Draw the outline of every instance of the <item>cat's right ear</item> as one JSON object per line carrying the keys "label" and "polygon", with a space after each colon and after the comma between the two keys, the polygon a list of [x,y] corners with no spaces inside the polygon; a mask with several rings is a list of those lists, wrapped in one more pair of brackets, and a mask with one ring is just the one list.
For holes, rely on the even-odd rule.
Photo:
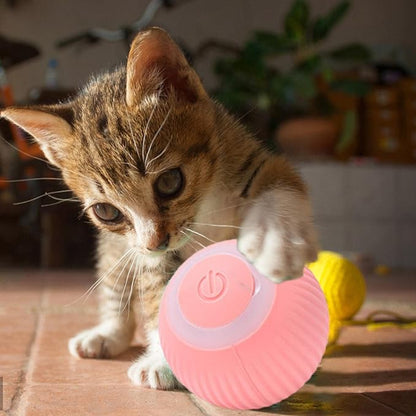
{"label": "cat's right ear", "polygon": [[60,109],[56,106],[45,107],[26,108],[8,107],[0,112],[0,116],[5,118],[17,125],[28,133],[39,143],[41,148],[48,160],[56,166],[61,167],[65,153],[64,148],[71,136],[72,128],[68,121],[62,116],[68,112],[65,108]]}
{"label": "cat's right ear", "polygon": [[175,96],[178,103],[191,104],[201,99],[207,98],[207,94],[196,72],[192,69],[178,45],[172,39],[167,32],[160,28],[154,27],[139,33],[133,41],[130,49],[127,64],[126,100],[128,107],[138,103],[145,97],[157,93],[161,98],[169,96]]}

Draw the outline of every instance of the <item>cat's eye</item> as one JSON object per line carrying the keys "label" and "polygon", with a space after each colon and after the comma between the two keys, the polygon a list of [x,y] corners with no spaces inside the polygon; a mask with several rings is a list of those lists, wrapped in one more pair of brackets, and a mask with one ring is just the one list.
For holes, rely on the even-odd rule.
{"label": "cat's eye", "polygon": [[179,168],[173,168],[162,173],[156,180],[154,186],[155,191],[159,197],[166,198],[173,198],[179,195],[183,187],[184,181],[183,174]]}
{"label": "cat's eye", "polygon": [[93,204],[92,209],[95,215],[100,221],[108,223],[116,223],[121,221],[124,215],[117,208],[110,204],[106,203],[98,203],[94,205]]}

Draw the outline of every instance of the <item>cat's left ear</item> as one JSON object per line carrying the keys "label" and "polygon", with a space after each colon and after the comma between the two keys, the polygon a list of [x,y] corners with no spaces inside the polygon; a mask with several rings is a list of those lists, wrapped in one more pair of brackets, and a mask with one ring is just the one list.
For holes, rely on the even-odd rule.
{"label": "cat's left ear", "polygon": [[157,28],[152,28],[138,34],[133,42],[128,56],[127,69],[126,102],[130,106],[139,103],[144,97],[158,92],[162,98],[174,93],[179,102],[189,104],[208,97],[197,74],[190,66],[179,47],[163,29]]}
{"label": "cat's left ear", "polygon": [[52,106],[48,107],[43,107],[26,108],[10,107],[5,109],[0,112],[0,116],[7,119],[20,127],[32,136],[40,145],[43,152],[50,162],[59,167],[62,167],[62,161],[65,156],[64,144],[71,138],[72,128],[68,119],[70,112],[66,107]]}

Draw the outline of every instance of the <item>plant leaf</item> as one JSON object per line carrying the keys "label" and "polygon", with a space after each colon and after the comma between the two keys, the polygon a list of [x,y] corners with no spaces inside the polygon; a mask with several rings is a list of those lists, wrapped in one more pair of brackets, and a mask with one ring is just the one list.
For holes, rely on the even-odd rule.
{"label": "plant leaf", "polygon": [[369,61],[371,58],[371,53],[369,49],[363,45],[358,43],[351,43],[339,48],[329,52],[328,55],[330,58],[341,61]]}
{"label": "plant leaf", "polygon": [[340,91],[350,95],[363,96],[368,92],[370,88],[369,84],[363,81],[350,79],[340,79],[332,81],[331,85],[331,89],[336,91]]}
{"label": "plant leaf", "polygon": [[347,150],[350,145],[353,141],[355,136],[358,121],[356,112],[353,110],[348,110],[345,114],[343,120],[342,130],[337,144],[336,145],[336,153],[341,153],[346,150]]}
{"label": "plant leaf", "polygon": [[339,21],[344,17],[350,6],[350,2],[347,0],[342,1],[336,6],[325,16],[318,18],[313,25],[312,30],[312,39],[315,43],[327,37],[330,32]]}
{"label": "plant leaf", "polygon": [[305,0],[296,0],[293,4],[287,15],[286,15],[284,24],[287,37],[297,43],[301,43],[305,39],[305,35],[308,22],[309,18],[309,9],[308,5]]}
{"label": "plant leaf", "polygon": [[253,41],[257,43],[262,49],[265,55],[277,55],[288,52],[293,51],[295,47],[295,45],[293,41],[289,39],[284,35],[279,35],[271,32],[263,31],[256,31],[254,34]]}

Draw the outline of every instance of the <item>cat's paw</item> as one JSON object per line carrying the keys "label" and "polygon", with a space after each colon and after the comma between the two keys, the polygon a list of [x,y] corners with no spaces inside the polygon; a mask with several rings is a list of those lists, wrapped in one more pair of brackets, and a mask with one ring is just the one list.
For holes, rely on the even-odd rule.
{"label": "cat's paw", "polygon": [[317,244],[314,230],[311,220],[311,214],[309,204],[305,197],[295,192],[279,190],[273,190],[261,194],[247,210],[243,219],[238,240],[238,248],[260,272],[275,282],[280,282],[287,279],[298,277],[302,275],[305,264],[316,259],[317,251]]}
{"label": "cat's paw", "polygon": [[81,332],[69,340],[68,347],[72,356],[79,358],[108,358],[113,357],[123,352],[128,348],[130,340],[127,336],[120,331],[113,329],[107,325],[103,325],[103,324]]}
{"label": "cat's paw", "polygon": [[148,337],[149,343],[146,354],[140,357],[128,370],[128,375],[133,384],[146,387],[163,390],[170,390],[183,387],[178,381],[169,367],[162,350],[159,337],[158,330],[154,329],[148,333]]}
{"label": "cat's paw", "polygon": [[128,375],[133,384],[145,387],[164,390],[170,390],[179,387],[179,384],[168,365],[165,359],[162,355],[151,354],[147,354],[138,359],[134,364],[132,364],[128,371]]}

